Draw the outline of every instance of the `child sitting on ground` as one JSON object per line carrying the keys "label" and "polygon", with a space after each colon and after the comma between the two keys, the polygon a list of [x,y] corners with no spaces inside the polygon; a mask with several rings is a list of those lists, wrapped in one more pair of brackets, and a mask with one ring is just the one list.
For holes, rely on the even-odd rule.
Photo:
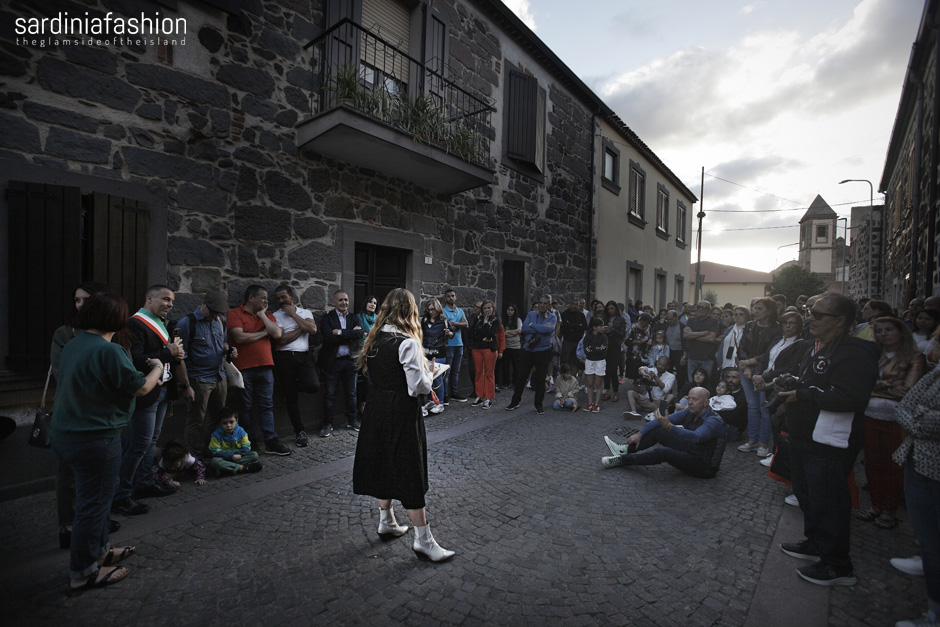
{"label": "child sitting on ground", "polygon": [[709,400],[709,405],[712,410],[716,412],[735,409],[737,405],[735,399],[729,393],[729,388],[727,383],[722,380],[717,384],[715,394]]}
{"label": "child sitting on ground", "polygon": [[209,449],[212,456],[208,465],[215,470],[216,474],[237,474],[245,472],[257,472],[262,469],[262,465],[258,460],[259,455],[256,451],[252,451],[250,441],[244,429],[239,426],[234,410],[225,406],[215,414],[220,426],[212,434],[209,444]]}
{"label": "child sitting on ground", "polygon": [[184,443],[178,440],[171,440],[162,450],[159,461],[154,470],[155,482],[165,486],[180,487],[179,479],[188,471],[195,475],[195,484],[202,486],[207,484],[205,477],[206,466],[196,458]]}
{"label": "child sitting on ground", "polygon": [[560,377],[556,380],[555,399],[553,405],[553,409],[557,410],[566,409],[570,411],[575,411],[579,408],[576,396],[580,388],[578,381],[575,377],[571,375],[571,369],[569,364],[563,364],[560,369]]}

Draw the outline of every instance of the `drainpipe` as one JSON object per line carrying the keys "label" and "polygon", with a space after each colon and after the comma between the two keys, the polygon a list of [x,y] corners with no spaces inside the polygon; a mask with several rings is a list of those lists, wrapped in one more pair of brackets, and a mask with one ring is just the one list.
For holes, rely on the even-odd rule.
{"label": "drainpipe", "polygon": [[940,271],[940,258],[937,264],[932,263],[937,251],[936,240],[937,236],[936,225],[940,202],[938,198],[938,168],[940,168],[940,157],[937,152],[940,148],[940,133],[938,129],[940,125],[940,99],[936,95],[936,86],[940,84],[940,8],[934,12],[934,22],[931,26],[934,33],[935,44],[934,65],[935,76],[934,81],[933,116],[933,129],[930,142],[930,153],[931,161],[929,171],[928,200],[928,207],[927,244],[926,295],[936,294],[934,287],[936,279],[936,272]]}
{"label": "drainpipe", "polygon": [[591,289],[591,281],[594,270],[594,259],[595,215],[598,210],[595,206],[595,188],[599,181],[599,176],[595,171],[597,147],[596,143],[600,135],[597,125],[597,111],[592,113],[591,124],[592,147],[591,154],[590,170],[591,174],[591,184],[589,188],[589,221],[588,262],[586,270],[586,282],[584,292],[587,306],[589,298],[593,296]]}
{"label": "drainpipe", "polygon": [[917,275],[919,244],[919,220],[921,196],[921,169],[922,147],[923,117],[924,83],[911,73],[908,78],[917,90],[917,96],[915,108],[915,127],[913,169],[913,177],[914,183],[912,193],[911,257],[910,266],[909,298],[914,298],[917,294]]}

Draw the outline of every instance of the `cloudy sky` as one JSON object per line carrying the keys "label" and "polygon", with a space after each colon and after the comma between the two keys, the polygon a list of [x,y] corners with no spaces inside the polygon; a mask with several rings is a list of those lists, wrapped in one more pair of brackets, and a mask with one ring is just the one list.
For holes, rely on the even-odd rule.
{"label": "cloudy sky", "polygon": [[[838,214],[848,216],[852,205],[868,205],[869,189],[866,183],[837,184],[844,179],[869,179],[875,186],[875,204],[881,202],[878,189],[907,64],[924,6],[924,0],[759,0],[755,2],[676,0],[656,3],[645,0],[503,0],[512,10],[633,129],[704,203],[702,259],[768,271],[797,254],[798,220],[819,193]],[[705,168],[704,196],[700,195],[701,167]]]}

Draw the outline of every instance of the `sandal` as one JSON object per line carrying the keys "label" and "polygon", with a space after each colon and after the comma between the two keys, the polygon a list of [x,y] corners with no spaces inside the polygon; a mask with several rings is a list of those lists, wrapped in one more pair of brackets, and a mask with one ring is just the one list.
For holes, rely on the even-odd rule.
{"label": "sandal", "polygon": [[896,516],[883,511],[873,522],[876,527],[883,529],[893,529],[899,524],[899,520]]}
{"label": "sandal", "polygon": [[114,548],[109,551],[101,558],[99,558],[99,566],[107,567],[120,562],[134,554],[136,546],[126,546],[119,548]]}
{"label": "sandal", "polygon": [[80,586],[73,586],[70,582],[68,592],[72,594],[78,594],[85,590],[94,588],[103,587],[120,581],[129,575],[129,569],[125,567],[114,567],[109,569],[106,567],[99,569],[96,574],[89,576]]}
{"label": "sandal", "polygon": [[873,507],[859,510],[855,513],[855,517],[860,520],[868,522],[874,521],[877,518],[883,514],[883,512]]}

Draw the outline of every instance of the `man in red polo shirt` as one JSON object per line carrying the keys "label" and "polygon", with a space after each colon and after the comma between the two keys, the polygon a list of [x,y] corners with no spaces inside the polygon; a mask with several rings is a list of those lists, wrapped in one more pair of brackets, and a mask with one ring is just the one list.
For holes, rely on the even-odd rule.
{"label": "man in red polo shirt", "polygon": [[237,357],[232,361],[242,373],[244,380],[239,421],[248,433],[251,441],[256,443],[252,409],[256,408],[265,444],[265,452],[277,455],[290,455],[291,450],[279,440],[275,430],[273,411],[274,365],[271,342],[281,337],[284,331],[276,324],[274,316],[267,312],[268,298],[266,289],[259,285],[251,285],[246,289],[244,304],[228,311],[227,322],[231,345],[237,349]]}

